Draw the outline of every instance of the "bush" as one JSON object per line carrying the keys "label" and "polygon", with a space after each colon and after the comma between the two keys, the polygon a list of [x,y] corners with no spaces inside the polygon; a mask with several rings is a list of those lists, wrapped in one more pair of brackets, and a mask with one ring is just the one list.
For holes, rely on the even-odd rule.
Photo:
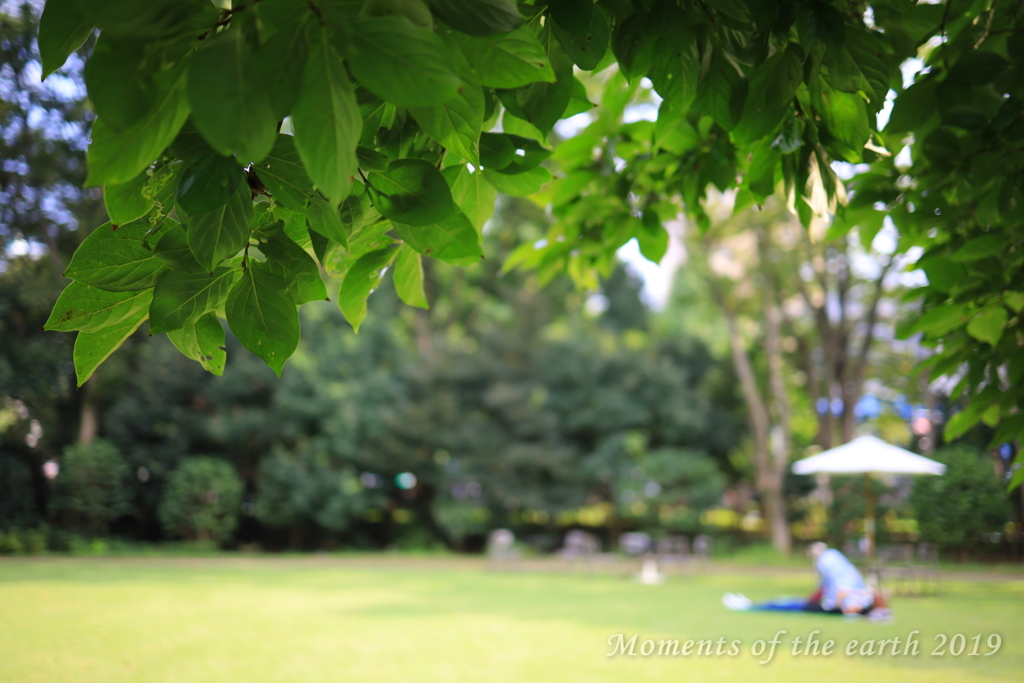
{"label": "bush", "polygon": [[183,460],[179,467],[171,473],[159,509],[159,518],[165,530],[169,535],[190,540],[208,540],[220,542],[227,538],[237,525],[243,484],[231,464],[223,460],[206,457],[196,457]]}
{"label": "bush", "polygon": [[0,555],[17,555],[23,553],[23,547],[20,536],[17,530],[13,529],[8,532],[0,531]]}
{"label": "bush", "polygon": [[20,530],[12,529],[6,532],[0,530],[0,555],[13,554],[13,555],[24,554],[37,555],[45,553],[47,549],[47,532],[45,528]]}
{"label": "bush", "polygon": [[103,440],[98,439],[88,444],[74,445],[65,449],[60,462],[60,471],[54,482],[51,509],[68,527],[90,535],[106,535],[110,522],[130,512],[129,468],[116,447]]}
{"label": "bush", "polygon": [[981,543],[985,534],[1002,532],[1011,515],[1011,509],[1005,489],[994,469],[991,460],[975,450],[967,447],[955,446],[935,452],[934,458],[947,465],[946,475],[937,477],[920,477],[915,483],[911,500],[923,539],[937,543],[940,547],[968,551]]}
{"label": "bush", "polygon": [[657,516],[651,520],[659,527],[668,532],[694,534],[701,532],[700,514],[720,501],[726,481],[716,462],[703,451],[678,448],[662,448],[648,453],[634,461],[623,473],[619,480],[617,487],[621,515],[625,517],[636,516],[631,509],[639,503],[643,503],[641,517]]}
{"label": "bush", "polygon": [[296,455],[279,452],[260,465],[256,516],[263,524],[275,529],[288,529],[295,533],[309,531],[320,537],[323,532],[334,534],[345,532],[353,526],[367,508],[384,505],[381,490],[369,490],[363,487],[355,471],[345,468],[333,467],[327,459],[305,452]]}
{"label": "bush", "polygon": [[436,496],[432,502],[431,513],[435,522],[455,545],[461,548],[464,544],[467,537],[471,535],[485,535],[492,527],[490,510],[477,502],[469,501],[460,501],[447,496]]}

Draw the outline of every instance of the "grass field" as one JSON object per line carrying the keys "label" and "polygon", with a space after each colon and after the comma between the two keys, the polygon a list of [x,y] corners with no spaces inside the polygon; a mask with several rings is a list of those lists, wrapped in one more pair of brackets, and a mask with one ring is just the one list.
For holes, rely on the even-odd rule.
{"label": "grass field", "polygon": [[[502,683],[636,681],[862,682],[1019,681],[1024,677],[1024,581],[946,582],[942,597],[894,599],[895,619],[886,625],[809,615],[731,613],[719,605],[724,590],[740,591],[755,599],[807,592],[814,580],[812,574],[755,568],[674,579],[661,586],[640,586],[621,578],[584,574],[496,573],[473,561],[398,558],[220,558],[57,558],[0,560],[0,682],[39,683],[256,683],[341,681]],[[645,639],[713,640],[740,641],[740,655],[640,656]],[[884,654],[846,656],[848,642],[901,638],[919,629],[920,655],[891,655],[891,641]],[[835,639],[837,651],[828,656],[792,656],[792,638],[820,629],[822,641]],[[787,631],[771,662],[761,666],[750,651],[756,640],[769,640],[780,628]],[[939,634],[967,636],[962,655],[930,656]],[[635,656],[607,657],[609,636],[638,634]],[[983,656],[989,634],[1000,634],[1002,647],[994,656]],[[975,634],[982,634],[978,656],[969,656]]]}

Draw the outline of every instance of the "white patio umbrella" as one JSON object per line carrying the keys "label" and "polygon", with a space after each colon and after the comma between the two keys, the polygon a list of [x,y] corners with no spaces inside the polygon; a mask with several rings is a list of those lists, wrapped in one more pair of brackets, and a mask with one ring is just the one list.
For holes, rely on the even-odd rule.
{"label": "white patio umbrella", "polygon": [[866,509],[865,514],[865,534],[868,540],[868,556],[874,555],[875,540],[874,496],[871,481],[873,474],[926,475],[943,475],[947,469],[945,465],[890,444],[874,436],[861,436],[847,443],[793,463],[791,470],[796,474],[828,473],[833,474],[863,474],[865,478]]}

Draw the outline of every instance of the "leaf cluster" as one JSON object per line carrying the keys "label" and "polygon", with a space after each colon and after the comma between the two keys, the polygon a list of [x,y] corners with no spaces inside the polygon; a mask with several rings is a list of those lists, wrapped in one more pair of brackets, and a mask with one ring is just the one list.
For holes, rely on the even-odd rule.
{"label": "leaf cluster", "polygon": [[298,306],[328,297],[322,274],[339,279],[336,302],[356,330],[366,316],[366,300],[389,270],[405,303],[424,308],[423,256],[463,266],[482,260],[481,230],[491,214],[497,189],[524,194],[551,178],[539,166],[549,153],[535,140],[490,130],[507,107],[516,109],[523,129],[548,132],[582,90],[560,44],[537,12],[529,21],[510,0],[423,3],[419,0],[345,1],[258,0],[220,9],[202,0],[120,0],[100,6],[83,0],[47,1],[38,36],[45,78],[99,28],[99,36],[84,70],[89,99],[97,114],[88,151],[88,186],[102,186],[110,220],[81,245],[65,275],[74,281],[58,300],[46,329],[79,332],[74,359],[80,383],[147,319],[151,333],[167,333],[182,353],[219,375],[225,364],[223,318],[246,347],[279,373],[300,342]]}

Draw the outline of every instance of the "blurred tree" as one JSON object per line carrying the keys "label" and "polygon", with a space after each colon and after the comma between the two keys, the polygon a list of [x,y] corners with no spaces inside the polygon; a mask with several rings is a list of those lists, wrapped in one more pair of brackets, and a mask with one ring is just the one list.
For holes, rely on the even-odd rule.
{"label": "blurred tree", "polygon": [[351,464],[336,466],[324,451],[316,454],[307,450],[297,453],[288,453],[280,450],[274,455],[265,459],[260,467],[258,485],[257,519],[269,528],[288,531],[290,547],[322,546],[325,535],[340,535],[351,530],[363,517],[366,510],[384,508],[384,496],[380,490],[366,488],[361,481],[358,473]]}
{"label": "blurred tree", "polygon": [[121,454],[114,445],[102,439],[97,439],[87,444],[77,444],[65,448],[60,461],[60,470],[54,480],[51,510],[66,527],[91,535],[104,535],[108,532],[111,522],[131,511],[128,484],[129,470]]}
{"label": "blurred tree", "polygon": [[32,526],[39,518],[33,494],[33,490],[31,472],[23,462],[0,453],[0,530]]}
{"label": "blurred tree", "polygon": [[[699,273],[724,319],[729,346],[751,427],[754,475],[775,548],[787,553],[791,544],[784,497],[784,482],[794,447],[794,411],[802,409],[816,416],[818,425],[815,441],[824,449],[832,446],[838,418],[841,443],[854,437],[854,409],[861,396],[879,329],[885,327],[879,317],[884,296],[891,303],[896,281],[887,277],[900,259],[870,249],[875,235],[861,232],[869,246],[861,246],[853,236],[830,240],[824,225],[815,220],[807,230],[772,197],[758,211],[746,210],[733,214],[731,201],[708,206],[717,219],[707,234],[690,233],[691,268]],[[886,307],[890,318],[897,310],[895,304]]]}
{"label": "blurred tree", "polygon": [[73,54],[66,65],[45,83],[40,82],[41,67],[35,38],[40,3],[0,2],[0,404],[16,402],[22,415],[12,422],[0,421],[0,445],[5,457],[17,460],[29,472],[31,483],[20,495],[27,496],[36,512],[45,506],[45,482],[40,471],[42,462],[59,454],[62,446],[75,439],[81,425],[80,415],[93,416],[92,403],[82,398],[89,393],[74,390],[71,335],[40,332],[54,301],[67,282],[62,275],[71,254],[88,232],[104,218],[98,190],[80,190],[85,178],[85,150],[92,114],[85,100],[85,89],[81,74],[83,59]]}
{"label": "blurred tree", "polygon": [[724,376],[704,346],[691,338],[670,340],[657,337],[649,327],[649,313],[640,298],[641,281],[620,266],[600,285],[599,306],[587,306],[588,296],[573,289],[568,278],[557,278],[542,288],[536,273],[500,272],[499,265],[516,245],[542,234],[549,219],[530,202],[503,198],[485,236],[491,260],[465,270],[434,268],[430,273],[439,298],[418,328],[421,348],[431,349],[413,375],[402,412],[374,462],[401,462],[431,488],[437,520],[455,538],[488,525],[511,524],[524,509],[545,514],[549,520],[585,505],[620,502],[616,489],[621,475],[636,466],[629,442],[638,438],[649,448],[684,446],[711,454],[723,464],[736,442],[735,399],[714,384]]}
{"label": "blurred tree", "polygon": [[947,465],[946,474],[940,477],[922,477],[915,481],[911,502],[923,539],[939,544],[943,548],[960,551],[964,558],[981,544],[985,535],[1004,532],[1006,524],[1011,521],[1011,508],[1005,488],[996,472],[992,460],[979,451],[965,446],[952,446],[937,450],[932,457]]}
{"label": "blurred tree", "polygon": [[169,536],[193,540],[221,542],[227,539],[237,526],[241,503],[242,483],[231,464],[221,459],[205,457],[192,457],[186,459],[170,474],[159,510],[160,519]]}

